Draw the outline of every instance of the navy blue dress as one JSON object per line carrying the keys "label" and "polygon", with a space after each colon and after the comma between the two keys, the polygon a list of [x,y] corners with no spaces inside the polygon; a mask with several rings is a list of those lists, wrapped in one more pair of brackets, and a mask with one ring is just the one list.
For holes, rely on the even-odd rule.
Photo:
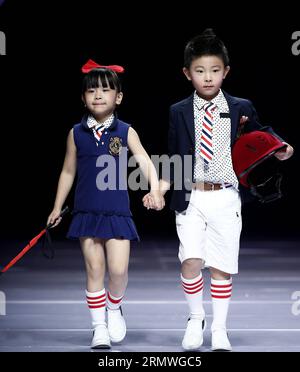
{"label": "navy blue dress", "polygon": [[73,130],[75,143],[77,151],[77,183],[75,194],[73,214],[73,218],[67,234],[67,238],[74,239],[81,237],[96,237],[106,239],[115,238],[133,240],[139,240],[138,234],[131,215],[127,185],[127,138],[129,125],[115,118],[113,122],[109,128],[104,130],[100,142],[96,140],[92,131],[87,125],[87,116],[84,116],[81,123],[75,125]]}

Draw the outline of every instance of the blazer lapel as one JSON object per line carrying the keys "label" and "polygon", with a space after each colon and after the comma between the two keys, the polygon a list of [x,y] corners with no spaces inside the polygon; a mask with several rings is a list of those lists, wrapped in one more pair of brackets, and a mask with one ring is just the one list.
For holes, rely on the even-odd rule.
{"label": "blazer lapel", "polygon": [[193,93],[191,96],[187,98],[185,102],[183,103],[182,112],[184,118],[184,122],[186,126],[192,142],[193,143],[193,147],[195,147],[195,135],[194,120],[194,116],[193,97]]}
{"label": "blazer lapel", "polygon": [[227,101],[229,108],[231,123],[231,146],[232,146],[235,140],[239,124],[239,112],[238,100],[223,91],[224,96]]}

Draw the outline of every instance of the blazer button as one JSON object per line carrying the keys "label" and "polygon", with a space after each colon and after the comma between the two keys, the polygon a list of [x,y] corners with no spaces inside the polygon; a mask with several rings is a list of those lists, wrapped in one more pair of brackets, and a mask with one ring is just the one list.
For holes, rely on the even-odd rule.
{"label": "blazer button", "polygon": [[192,147],[189,149],[189,154],[193,154],[194,151]]}

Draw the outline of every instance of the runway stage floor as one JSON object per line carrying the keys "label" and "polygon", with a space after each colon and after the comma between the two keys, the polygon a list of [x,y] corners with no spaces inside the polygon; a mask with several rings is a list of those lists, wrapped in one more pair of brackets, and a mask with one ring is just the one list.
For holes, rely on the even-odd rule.
{"label": "runway stage floor", "polygon": [[[6,301],[0,307],[0,352],[25,351],[89,352],[91,339],[90,316],[85,300],[85,275],[82,257],[78,243],[65,240],[54,243],[57,251],[53,261],[43,259],[39,248],[33,249],[18,263],[0,278],[0,294]],[[228,329],[233,351],[261,352],[300,351],[300,258],[299,241],[263,241],[253,240],[241,242],[240,263],[240,273],[233,278],[233,291],[228,322]],[[180,266],[177,257],[177,240],[152,240],[148,239],[138,244],[132,243],[131,259],[129,271],[129,283],[123,308],[127,323],[128,331],[126,338],[121,344],[113,345],[111,351],[132,352],[182,352],[181,343],[188,316],[188,310],[181,287],[179,274]],[[200,351],[210,351],[210,326],[212,319],[212,312],[208,271],[204,270],[204,305],[208,322],[208,326],[204,334],[204,343]],[[3,242],[1,252],[1,264],[7,263],[23,242]]]}

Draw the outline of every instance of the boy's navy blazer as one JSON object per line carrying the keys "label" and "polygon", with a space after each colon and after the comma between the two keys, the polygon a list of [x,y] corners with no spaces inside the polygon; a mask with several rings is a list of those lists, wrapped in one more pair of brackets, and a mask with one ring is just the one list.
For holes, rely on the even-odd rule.
{"label": "boy's navy blazer", "polygon": [[[193,101],[194,93],[191,96],[175,104],[170,107],[170,115],[168,140],[169,156],[177,155],[181,156],[182,170],[180,175],[174,171],[174,166],[171,162],[170,182],[175,182],[177,177],[182,180],[183,186],[178,188],[174,187],[170,208],[179,212],[183,211],[187,208],[193,180],[193,176],[195,148],[194,106]],[[229,112],[225,113],[220,113],[220,117],[230,117],[231,123],[231,146],[234,144],[238,131],[241,116],[247,116],[249,119],[243,127],[243,132],[249,132],[263,129],[275,135],[281,139],[278,135],[275,134],[271,127],[267,126],[262,127],[258,120],[256,111],[252,103],[248,100],[231,96],[223,91],[223,93],[228,104]],[[253,199],[247,189],[240,185],[239,186],[241,193],[242,201],[248,201]],[[192,166],[185,167],[184,162],[184,155],[192,155]]]}

